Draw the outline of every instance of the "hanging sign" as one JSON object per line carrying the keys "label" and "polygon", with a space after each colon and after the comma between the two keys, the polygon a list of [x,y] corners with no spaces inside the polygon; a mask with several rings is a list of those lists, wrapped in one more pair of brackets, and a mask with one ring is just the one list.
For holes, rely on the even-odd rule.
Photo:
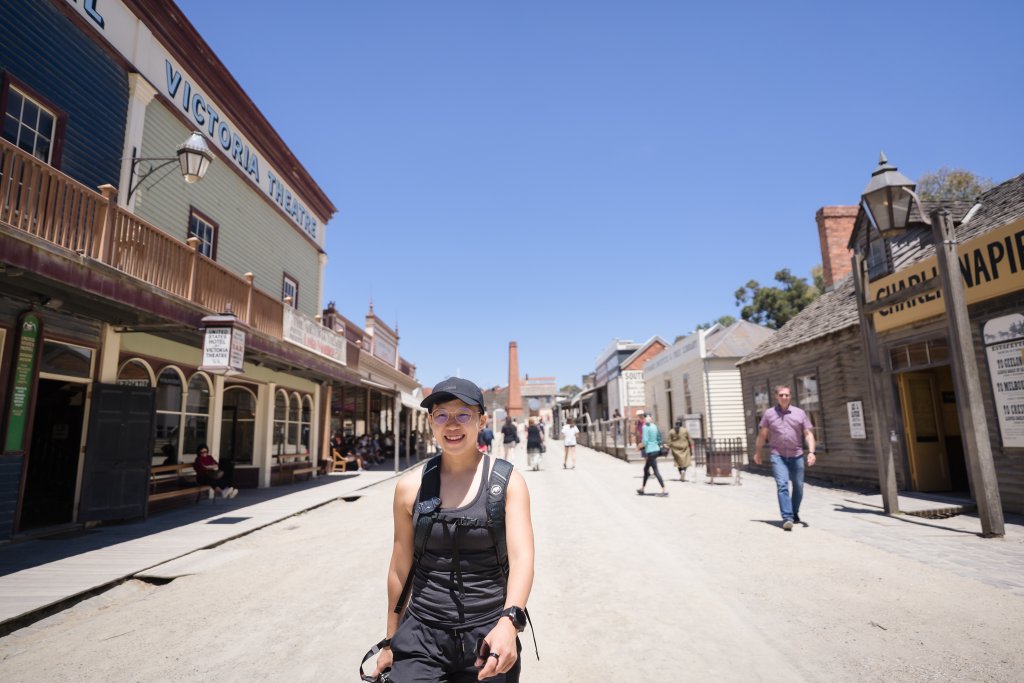
{"label": "hanging sign", "polygon": [[984,326],[983,332],[997,417],[1004,447],[1024,447],[1024,315],[1017,313],[989,320]]}
{"label": "hanging sign", "polygon": [[41,327],[41,322],[35,314],[27,313],[22,316],[19,325],[19,333],[8,405],[7,426],[4,447],[4,453],[24,452],[24,441],[31,404]]}
{"label": "hanging sign", "polygon": [[[227,322],[235,320],[233,316],[208,316],[202,320],[206,325],[203,349],[203,362],[199,369],[214,374],[232,375],[242,373],[244,365],[245,333],[241,330],[229,325],[217,325],[216,322]],[[210,321],[211,318],[227,320]]]}

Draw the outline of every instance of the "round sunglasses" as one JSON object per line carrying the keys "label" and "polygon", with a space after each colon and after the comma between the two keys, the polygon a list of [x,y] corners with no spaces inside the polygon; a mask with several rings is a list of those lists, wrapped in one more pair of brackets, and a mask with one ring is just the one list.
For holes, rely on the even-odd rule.
{"label": "round sunglasses", "polygon": [[438,409],[430,414],[432,421],[439,426],[443,426],[453,419],[459,424],[466,425],[478,414],[475,411],[464,409],[456,411],[449,411],[445,409]]}

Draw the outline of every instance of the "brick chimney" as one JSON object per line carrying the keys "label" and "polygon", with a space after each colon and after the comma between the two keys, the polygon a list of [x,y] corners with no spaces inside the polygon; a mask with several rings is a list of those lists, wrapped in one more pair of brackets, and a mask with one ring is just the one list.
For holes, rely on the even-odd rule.
{"label": "brick chimney", "polygon": [[508,415],[514,418],[523,417],[522,399],[519,375],[518,374],[518,364],[517,343],[513,340],[509,345],[509,372],[507,409]]}
{"label": "brick chimney", "polygon": [[831,288],[835,283],[851,273],[851,264],[852,252],[847,247],[855,222],[858,210],[858,206],[823,206],[816,213],[822,258],[823,277],[826,288]]}

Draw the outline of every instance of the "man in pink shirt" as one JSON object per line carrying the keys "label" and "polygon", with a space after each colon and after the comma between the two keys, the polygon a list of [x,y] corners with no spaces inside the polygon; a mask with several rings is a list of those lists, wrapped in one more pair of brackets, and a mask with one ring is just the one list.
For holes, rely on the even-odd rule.
{"label": "man in pink shirt", "polygon": [[[791,389],[785,385],[780,385],[775,388],[778,405],[764,413],[760,422],[754,457],[755,463],[760,465],[762,461],[762,449],[767,438],[770,446],[772,470],[777,485],[778,499],[784,530],[791,530],[795,522],[800,523],[799,510],[803,492],[805,455],[803,449],[803,441],[807,443],[806,466],[813,466],[816,462],[813,426],[804,411],[791,404]],[[792,496],[790,492],[790,481],[792,481]]]}

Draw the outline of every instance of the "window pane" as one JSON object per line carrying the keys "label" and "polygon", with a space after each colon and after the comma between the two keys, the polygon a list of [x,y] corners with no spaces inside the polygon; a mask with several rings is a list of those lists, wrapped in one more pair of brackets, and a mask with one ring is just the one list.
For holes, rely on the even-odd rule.
{"label": "window pane", "polygon": [[912,367],[917,366],[928,365],[928,358],[927,345],[924,341],[907,346],[907,350],[909,358],[909,362]]}
{"label": "window pane", "polygon": [[158,380],[156,403],[156,410],[180,413],[182,402],[182,387],[181,380],[177,372],[170,368],[166,368],[161,373]]}
{"label": "window pane", "polygon": [[298,394],[292,394],[289,403],[289,420],[292,422],[298,422],[301,408],[301,400]]}
{"label": "window pane", "polygon": [[82,347],[48,340],[44,340],[40,371],[59,375],[86,378],[91,376],[93,350]]}
{"label": "window pane", "polygon": [[17,144],[19,148],[28,153],[32,154],[34,151],[34,132],[24,125],[21,125],[18,135]]}
{"label": "window pane", "polygon": [[22,124],[29,127],[33,130],[37,130],[39,121],[38,121],[40,110],[38,106],[33,102],[31,100],[25,99],[21,118]]}
{"label": "window pane", "polygon": [[53,134],[53,126],[54,120],[52,115],[45,111],[41,111],[40,114],[39,124],[37,130],[41,137],[52,138]]}
{"label": "window pane", "polygon": [[40,137],[37,139],[34,153],[36,157],[42,161],[48,162],[50,157],[50,144],[47,139]]}
{"label": "window pane", "polygon": [[275,420],[284,421],[287,416],[287,396],[282,392],[277,392],[275,400]]}
{"label": "window pane", "polygon": [[153,460],[153,464],[173,464],[178,462],[178,442],[179,416],[175,414],[169,414],[157,413],[155,417],[155,434]]}
{"label": "window pane", "polygon": [[188,387],[189,391],[187,402],[186,411],[188,413],[208,414],[209,410],[210,394],[209,383],[203,375],[197,374],[190,379]]}
{"label": "window pane", "polygon": [[194,461],[194,457],[199,443],[208,443],[208,417],[204,415],[200,416],[195,416],[187,416],[185,422],[185,428],[183,448],[183,459],[188,462]]}
{"label": "window pane", "polygon": [[16,145],[19,126],[18,120],[8,115],[4,117],[3,138]]}
{"label": "window pane", "polygon": [[11,89],[8,94],[7,108],[6,113],[10,114],[14,119],[19,120],[22,118],[22,110],[24,99],[18,91]]}

